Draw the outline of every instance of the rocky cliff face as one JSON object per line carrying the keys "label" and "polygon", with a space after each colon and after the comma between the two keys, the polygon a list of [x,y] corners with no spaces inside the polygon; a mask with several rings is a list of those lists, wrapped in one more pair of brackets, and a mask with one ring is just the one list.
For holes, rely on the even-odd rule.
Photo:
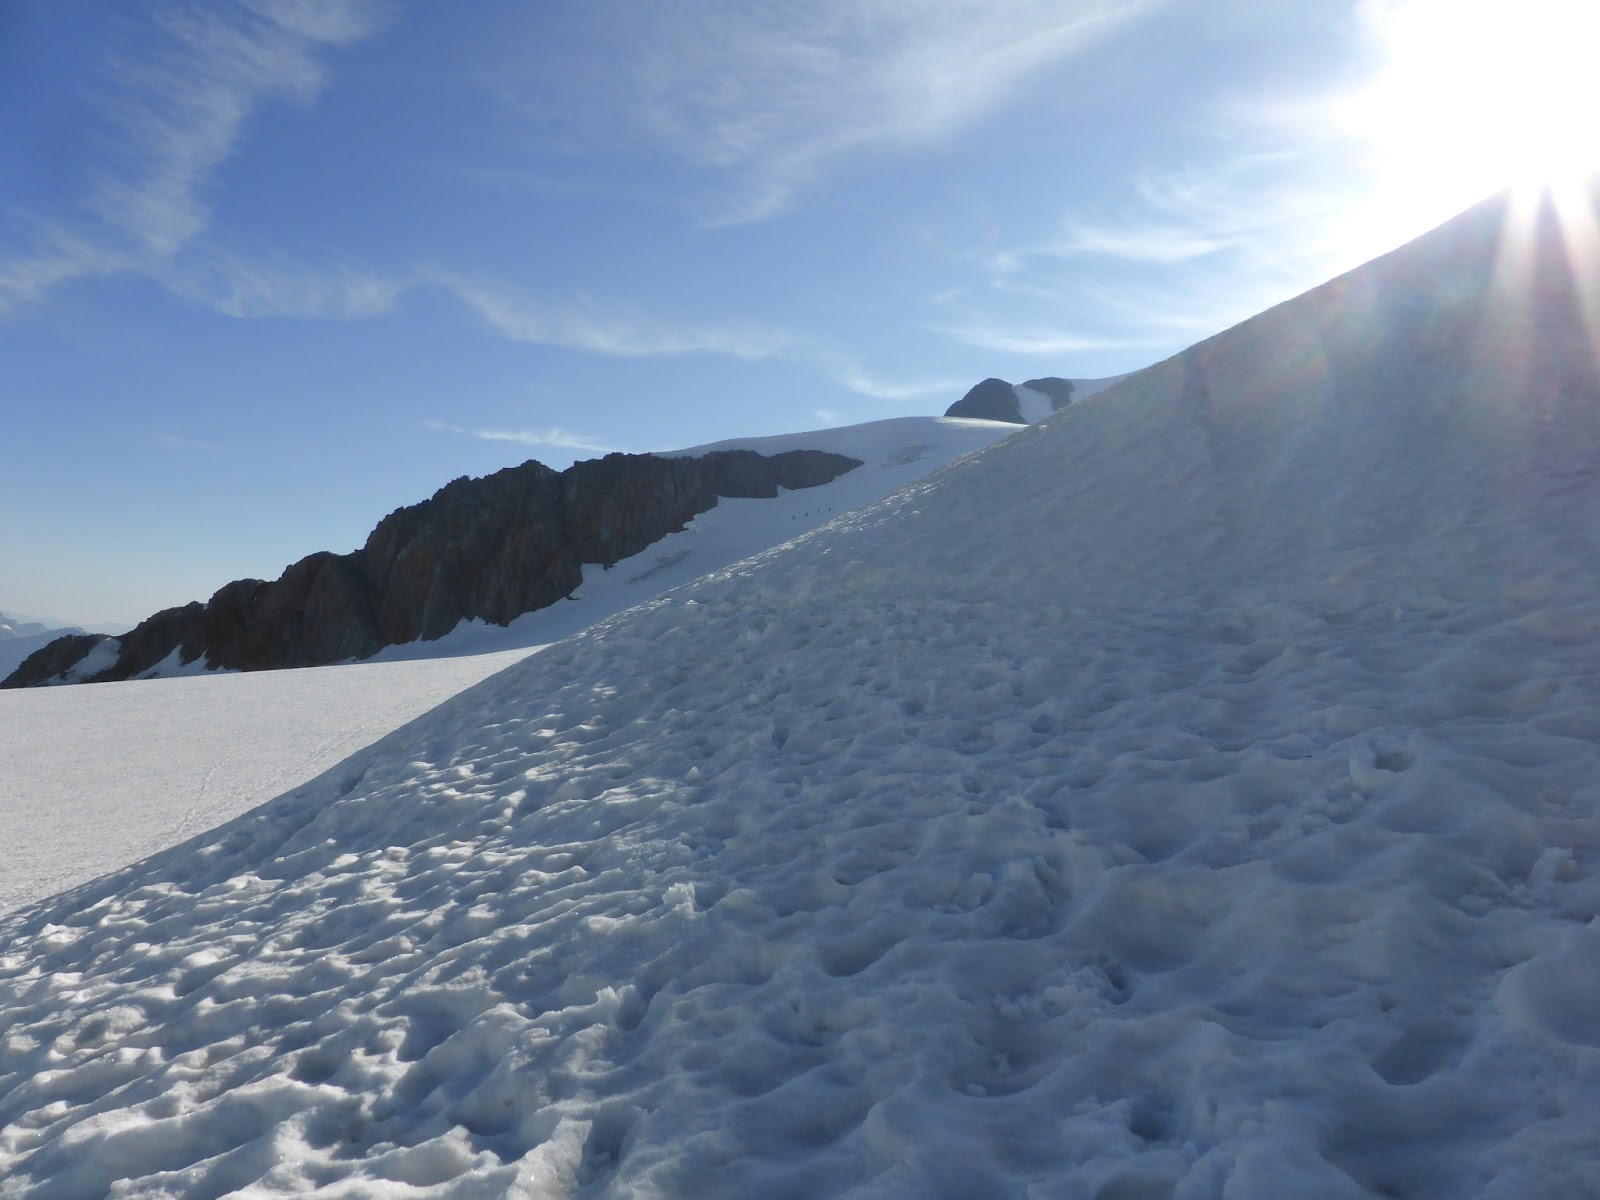
{"label": "rocky cliff face", "polygon": [[946,410],[944,416],[999,421],[1021,424],[1027,423],[1021,412],[1015,390],[1011,384],[999,378],[988,378],[973,386],[965,395]]}
{"label": "rocky cliff face", "polygon": [[1075,391],[1075,384],[1070,380],[1059,377],[1042,377],[1024,381],[1020,386],[1037,392],[1047,397],[1054,411],[1058,411],[1072,403]]}
{"label": "rocky cliff face", "polygon": [[112,640],[105,634],[69,633],[51,641],[28,657],[2,686],[26,686],[10,684],[10,680],[29,670],[41,680],[57,680],[62,678],[101,644]]}
{"label": "rocky cliff face", "polygon": [[[319,665],[368,656],[387,645],[438,638],[469,617],[500,624],[564,598],[580,585],[583,563],[609,566],[642,550],[716,504],[718,497],[759,498],[825,483],[862,464],[843,455],[801,450],[766,457],[749,451],[719,451],[695,459],[614,454],[557,472],[533,460],[480,479],[457,479],[420,504],[397,510],[379,523],[360,550],[342,555],[320,551],[290,566],[276,581],[240,580],[224,585],[204,606],[198,602],[158,613],[124,635],[114,663],[83,681],[123,680],[144,673],[175,654],[182,665],[204,657],[208,667],[253,670]],[[24,661],[0,686],[14,688],[60,681],[102,638],[61,639]]]}
{"label": "rocky cliff face", "polygon": [[[1073,381],[1058,377],[1035,378],[1015,386],[1004,380],[991,377],[973,386],[965,395],[946,410],[944,416],[1001,421],[1026,425],[1031,419],[1023,410],[1017,391],[1017,386],[1039,393],[1048,403],[1051,411],[1058,411],[1072,402],[1075,388]],[[1032,419],[1038,419],[1039,414],[1035,413]]]}

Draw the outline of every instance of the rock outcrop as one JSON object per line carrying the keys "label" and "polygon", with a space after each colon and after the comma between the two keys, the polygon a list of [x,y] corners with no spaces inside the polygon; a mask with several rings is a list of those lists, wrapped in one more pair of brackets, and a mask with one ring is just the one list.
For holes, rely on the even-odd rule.
{"label": "rock outcrop", "polygon": [[1,686],[25,686],[9,682],[25,673],[39,680],[61,680],[87,656],[101,644],[111,640],[106,634],[70,633],[51,641],[28,657]]}
{"label": "rock outcrop", "polygon": [[1021,412],[1015,389],[1006,380],[990,377],[973,386],[965,395],[946,410],[944,416],[1001,421],[1020,424],[1027,423]]}
{"label": "rock outcrop", "polygon": [[1025,388],[1042,396],[1049,405],[1049,412],[1058,411],[1071,403],[1076,389],[1073,381],[1058,377],[1040,377],[1015,386],[1004,380],[991,377],[974,386],[959,400],[946,410],[945,416],[1001,421],[1018,424],[1027,424],[1049,413],[1043,411],[1037,399],[1030,400],[1031,415],[1025,411],[1018,394],[1018,387]]}
{"label": "rock outcrop", "polygon": [[[115,662],[82,681],[122,680],[142,675],[174,655],[183,666],[204,657],[208,668],[255,670],[319,665],[369,656],[385,646],[440,637],[469,617],[501,625],[563,598],[580,586],[583,563],[612,567],[716,505],[718,498],[760,498],[828,482],[862,463],[842,455],[802,449],[767,457],[750,451],[716,451],[698,458],[616,454],[575,464],[559,473],[533,460],[479,479],[456,479],[422,503],[397,510],[379,522],[361,549],[350,554],[316,553],[288,567],[276,581],[238,580],[225,585],[204,605],[197,602],[158,613],[121,638]],[[25,660],[0,686],[11,689],[61,681],[103,638],[59,638]]]}
{"label": "rock outcrop", "polygon": [[1047,397],[1054,411],[1058,411],[1071,403],[1075,392],[1075,384],[1070,380],[1058,377],[1042,377],[1025,381],[1020,386],[1039,393]]}

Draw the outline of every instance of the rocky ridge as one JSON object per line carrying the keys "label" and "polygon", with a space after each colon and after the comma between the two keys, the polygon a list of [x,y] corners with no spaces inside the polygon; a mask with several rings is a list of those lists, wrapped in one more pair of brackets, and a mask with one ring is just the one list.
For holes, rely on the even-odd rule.
{"label": "rocky ridge", "polygon": [[[225,584],[205,605],[198,602],[156,613],[116,641],[113,661],[104,635],[79,635],[50,642],[0,682],[3,689],[66,681],[99,682],[134,678],[168,661],[244,671],[320,665],[369,656],[388,645],[438,638],[469,617],[500,625],[568,596],[581,584],[584,563],[610,568],[716,505],[718,498],[764,498],[829,482],[862,463],[843,455],[802,449],[769,456],[737,449],[679,458],[621,453],[578,463],[559,473],[533,460],[479,479],[457,478],[426,501],[396,510],[377,524],[362,549],[345,555],[319,551],[293,564],[275,581],[244,579]],[[86,656],[98,650],[111,664],[92,673],[81,670]]]}
{"label": "rocky ridge", "polygon": [[1058,411],[1072,402],[1075,390],[1074,381],[1058,377],[1045,377],[1029,380],[1020,385],[1014,385],[1002,379],[990,377],[973,386],[964,396],[949,407],[944,416],[1001,421],[1018,424],[1030,424],[1030,417],[1024,413],[1019,390],[1024,389],[1038,394],[1049,406],[1049,411]]}

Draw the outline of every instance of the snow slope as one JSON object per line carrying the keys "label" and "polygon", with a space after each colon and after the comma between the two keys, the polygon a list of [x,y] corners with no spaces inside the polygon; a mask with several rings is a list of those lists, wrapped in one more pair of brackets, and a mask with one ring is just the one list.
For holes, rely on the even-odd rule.
{"label": "snow slope", "polygon": [[1600,1175],[1600,643],[1599,371],[1594,341],[1547,232],[1525,269],[1489,205],[1389,257],[1276,309],[817,532],[624,613],[499,674],[233,824],[0,923],[0,1195],[630,1196],[1135,1198],[1582,1197]]}
{"label": "snow slope", "polygon": [[760,440],[768,453],[813,446],[851,455],[865,464],[830,484],[765,500],[723,500],[684,529],[607,571],[591,566],[573,599],[500,627],[469,621],[439,641],[391,647],[365,663],[290,672],[202,673],[169,661],[151,682],[0,692],[0,913],[42,899],[218,825],[327,769],[352,752],[521,657],[644,600],[817,527],[833,515],[876,499],[936,468],[1017,431],[1011,424],[938,418],[906,418]]}
{"label": "snow slope", "polygon": [[[1017,397],[1020,414],[1027,423],[1036,423],[1052,415],[1057,411],[1050,395],[1016,383],[1013,387]],[[1073,384],[1072,403],[1079,403],[1127,377],[1126,375],[1092,379],[1074,379],[1068,381]]]}

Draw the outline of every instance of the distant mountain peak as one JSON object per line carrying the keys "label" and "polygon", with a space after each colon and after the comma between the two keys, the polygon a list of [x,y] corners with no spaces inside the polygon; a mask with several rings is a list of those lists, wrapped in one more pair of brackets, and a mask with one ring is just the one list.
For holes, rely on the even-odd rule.
{"label": "distant mountain peak", "polygon": [[0,610],[0,640],[36,636],[56,627],[46,622],[8,614]]}

